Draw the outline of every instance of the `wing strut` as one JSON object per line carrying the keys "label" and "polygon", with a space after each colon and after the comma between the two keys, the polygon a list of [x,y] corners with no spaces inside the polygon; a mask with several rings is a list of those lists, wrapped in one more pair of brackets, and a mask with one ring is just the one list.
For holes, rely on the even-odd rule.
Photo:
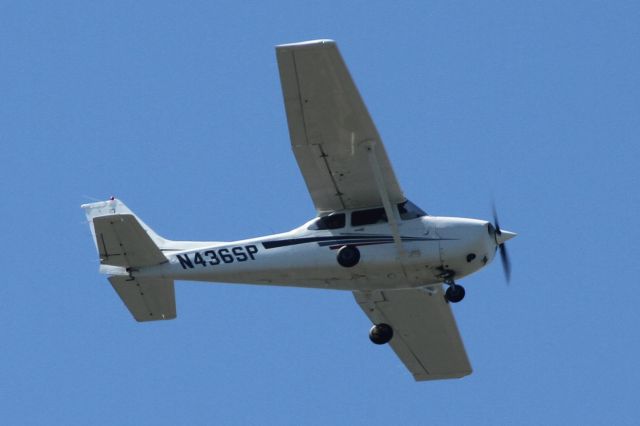
{"label": "wing strut", "polygon": [[375,149],[376,143],[374,140],[366,140],[364,146],[367,151],[369,160],[379,194],[382,201],[394,241],[397,248],[399,258],[402,258],[405,254],[398,228],[398,224],[395,212],[392,207],[382,173],[377,158]]}

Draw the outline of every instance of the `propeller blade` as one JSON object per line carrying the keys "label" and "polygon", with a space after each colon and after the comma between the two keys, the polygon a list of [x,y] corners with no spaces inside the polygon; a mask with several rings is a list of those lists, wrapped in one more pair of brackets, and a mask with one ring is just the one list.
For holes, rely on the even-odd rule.
{"label": "propeller blade", "polygon": [[502,233],[501,230],[499,226],[499,222],[497,212],[495,205],[495,201],[493,204],[492,202],[493,217],[494,225],[496,230],[496,234],[499,235],[503,234]]}
{"label": "propeller blade", "polygon": [[508,285],[510,281],[511,271],[511,265],[510,261],[505,244],[501,244],[499,247],[502,264],[507,283]]}
{"label": "propeller blade", "polygon": [[495,239],[500,251],[500,255],[505,276],[508,285],[509,284],[511,275],[511,263],[506,249],[505,242],[509,239],[513,238],[516,234],[509,231],[505,231],[504,235],[499,225],[498,214],[495,206],[495,202],[492,203],[493,216],[495,231]]}

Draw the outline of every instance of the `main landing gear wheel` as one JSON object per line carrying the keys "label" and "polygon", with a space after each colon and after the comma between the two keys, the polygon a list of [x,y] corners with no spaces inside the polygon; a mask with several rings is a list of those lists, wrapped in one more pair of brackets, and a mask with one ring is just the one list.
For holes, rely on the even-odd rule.
{"label": "main landing gear wheel", "polygon": [[393,328],[389,325],[384,323],[373,325],[369,332],[369,337],[371,341],[375,344],[380,345],[388,343],[392,339],[393,335]]}
{"label": "main landing gear wheel", "polygon": [[338,250],[337,259],[338,263],[345,268],[349,268],[355,266],[359,262],[360,258],[360,252],[356,246],[347,245],[342,247]]}
{"label": "main landing gear wheel", "polygon": [[449,302],[453,303],[457,303],[461,301],[465,296],[465,290],[463,286],[455,284],[451,284],[447,289],[445,293],[445,299]]}

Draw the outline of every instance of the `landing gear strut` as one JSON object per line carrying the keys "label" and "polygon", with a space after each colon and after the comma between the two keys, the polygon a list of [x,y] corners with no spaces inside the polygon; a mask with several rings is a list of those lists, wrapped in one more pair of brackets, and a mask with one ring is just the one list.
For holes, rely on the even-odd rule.
{"label": "landing gear strut", "polygon": [[460,302],[465,296],[465,291],[464,287],[455,283],[452,278],[444,282],[449,285],[445,293],[445,298],[447,302],[456,303]]}

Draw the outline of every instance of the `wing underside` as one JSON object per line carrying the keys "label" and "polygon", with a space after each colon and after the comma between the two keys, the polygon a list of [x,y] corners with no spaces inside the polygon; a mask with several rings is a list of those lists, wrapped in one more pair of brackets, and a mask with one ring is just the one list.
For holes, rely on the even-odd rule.
{"label": "wing underside", "polygon": [[395,334],[389,344],[417,381],[457,378],[469,375],[472,371],[468,358],[449,304],[444,301],[442,287],[438,286],[427,290],[417,289],[362,292],[352,292],[358,304],[374,324],[385,323],[391,325]]}
{"label": "wing underside", "polygon": [[276,51],[292,148],[316,208],[320,212],[369,207],[383,205],[367,151],[371,146],[375,146],[375,158],[382,175],[382,180],[391,202],[396,203],[404,201],[404,197],[397,181],[377,130],[343,60],[335,42],[329,39],[277,46]]}

